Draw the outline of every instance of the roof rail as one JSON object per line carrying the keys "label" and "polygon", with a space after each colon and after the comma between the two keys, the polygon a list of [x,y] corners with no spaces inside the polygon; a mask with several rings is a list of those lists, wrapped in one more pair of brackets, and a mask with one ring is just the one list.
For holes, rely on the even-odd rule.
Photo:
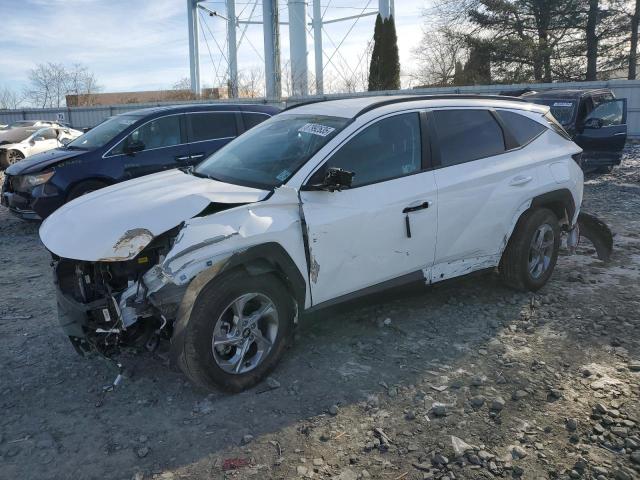
{"label": "roof rail", "polygon": [[524,103],[528,103],[525,99],[518,97],[514,97],[499,95],[475,94],[426,94],[424,95],[418,95],[382,100],[379,102],[373,103],[365,107],[356,114],[355,117],[360,116],[374,109],[393,104],[422,100],[460,99],[471,99],[504,100],[515,101]]}

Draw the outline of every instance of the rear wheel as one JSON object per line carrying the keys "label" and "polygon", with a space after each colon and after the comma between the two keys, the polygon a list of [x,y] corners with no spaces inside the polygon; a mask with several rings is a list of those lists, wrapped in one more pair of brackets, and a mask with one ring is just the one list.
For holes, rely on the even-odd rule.
{"label": "rear wheel", "polygon": [[284,285],[275,275],[248,276],[243,270],[237,270],[211,282],[201,291],[196,301],[186,328],[183,353],[179,363],[185,374],[195,383],[208,389],[217,387],[234,392],[242,391],[260,382],[275,366],[281,357],[292,333],[294,312],[292,300]]}
{"label": "rear wheel", "polygon": [[540,208],[525,212],[519,220],[506,248],[499,267],[501,276],[506,285],[516,289],[536,291],[546,284],[554,270],[560,245],[560,229],[557,218],[551,210]]}

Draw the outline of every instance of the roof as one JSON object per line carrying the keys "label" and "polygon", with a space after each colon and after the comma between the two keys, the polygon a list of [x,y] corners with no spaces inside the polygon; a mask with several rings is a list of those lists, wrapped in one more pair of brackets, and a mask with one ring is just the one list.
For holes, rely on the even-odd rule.
{"label": "roof", "polygon": [[532,94],[527,94],[523,96],[524,99],[529,98],[544,98],[573,99],[578,99],[588,94],[601,93],[611,93],[611,89],[601,88],[596,89],[559,89],[538,91]]}
{"label": "roof", "polygon": [[373,96],[311,102],[288,108],[285,113],[298,114],[336,116],[346,118],[353,118],[375,109],[390,105],[415,103],[422,107],[461,106],[498,106],[531,110],[533,104],[529,103],[524,99],[518,98],[503,97],[495,95],[452,95],[406,95],[384,96]]}
{"label": "roof", "polygon": [[118,115],[133,115],[146,116],[156,114],[169,112],[178,113],[205,111],[252,111],[268,113],[276,113],[280,111],[277,107],[261,104],[251,104],[229,103],[223,103],[201,104],[189,104],[151,107],[124,112]]}

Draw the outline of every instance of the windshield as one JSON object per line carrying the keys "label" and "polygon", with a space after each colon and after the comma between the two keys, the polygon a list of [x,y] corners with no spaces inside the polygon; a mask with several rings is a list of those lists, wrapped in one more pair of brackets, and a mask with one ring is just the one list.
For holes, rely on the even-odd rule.
{"label": "windshield", "polygon": [[210,156],[196,167],[195,174],[230,183],[266,189],[271,189],[283,184],[305,163],[348,123],[350,119],[335,117],[311,115],[281,115],[272,118],[253,128]]}
{"label": "windshield", "polygon": [[136,122],[142,117],[138,115],[119,115],[106,120],[87,132],[77,138],[68,144],[66,148],[77,148],[90,150],[102,147],[110,141],[117,135]]}
{"label": "windshield", "polygon": [[567,125],[571,123],[573,119],[576,103],[576,102],[568,100],[546,99],[534,98],[529,100],[534,103],[549,106],[552,115],[561,125]]}

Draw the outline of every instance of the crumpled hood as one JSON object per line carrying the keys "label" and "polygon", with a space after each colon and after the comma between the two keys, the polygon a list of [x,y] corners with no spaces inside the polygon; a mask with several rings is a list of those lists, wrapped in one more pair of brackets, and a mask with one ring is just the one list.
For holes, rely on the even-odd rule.
{"label": "crumpled hood", "polygon": [[60,257],[88,261],[121,261],[133,258],[150,243],[152,239],[200,213],[211,203],[236,204],[253,203],[262,200],[268,195],[268,191],[224,183],[187,174],[179,170],[171,170],[120,183],[83,196],[63,206],[47,218],[40,228],[40,239],[49,250]]}
{"label": "crumpled hood", "polygon": [[10,175],[20,175],[39,172],[45,168],[77,156],[87,152],[84,150],[72,150],[61,148],[57,148],[48,151],[36,154],[11,165],[7,168],[6,173]]}

